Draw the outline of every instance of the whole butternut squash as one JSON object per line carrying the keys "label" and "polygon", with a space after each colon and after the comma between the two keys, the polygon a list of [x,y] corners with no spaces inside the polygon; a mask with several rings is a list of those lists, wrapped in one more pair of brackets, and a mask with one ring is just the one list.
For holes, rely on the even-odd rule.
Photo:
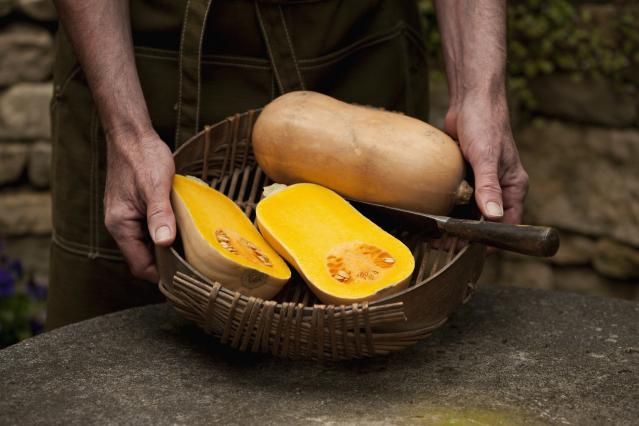
{"label": "whole butternut squash", "polygon": [[323,185],[347,197],[434,214],[446,214],[457,204],[467,203],[473,191],[464,180],[464,161],[458,145],[446,134],[424,122],[401,114],[368,107],[349,104],[319,93],[307,91],[297,91],[280,96],[264,108],[253,129],[252,143],[257,162],[268,176],[278,183],[288,184],[307,182]]}

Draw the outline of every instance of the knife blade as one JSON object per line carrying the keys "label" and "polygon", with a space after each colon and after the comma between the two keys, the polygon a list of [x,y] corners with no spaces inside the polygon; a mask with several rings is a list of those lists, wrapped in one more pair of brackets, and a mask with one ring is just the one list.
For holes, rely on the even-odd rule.
{"label": "knife blade", "polygon": [[550,257],[556,253],[560,245],[558,231],[552,227],[508,224],[504,223],[453,218],[445,216],[433,215],[385,205],[355,200],[347,198],[351,205],[368,218],[380,226],[387,229],[405,229],[426,237],[437,238],[445,232],[450,235],[472,242],[481,243],[502,249],[533,256]]}

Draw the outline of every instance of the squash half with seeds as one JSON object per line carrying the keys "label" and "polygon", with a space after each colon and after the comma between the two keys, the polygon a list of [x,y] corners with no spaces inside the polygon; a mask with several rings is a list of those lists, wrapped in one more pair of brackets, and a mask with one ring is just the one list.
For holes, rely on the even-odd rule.
{"label": "squash half with seeds", "polygon": [[219,282],[229,289],[251,296],[270,299],[278,293],[291,276],[291,271],[282,259],[268,244],[238,206],[230,199],[221,193],[211,188],[205,182],[190,176],[175,175],[172,186],[171,200],[183,244],[186,261],[203,275],[211,280]]}
{"label": "squash half with seeds", "polygon": [[347,304],[367,300],[376,300],[402,290],[407,286],[415,266],[414,259],[409,249],[400,241],[366,218],[335,192],[316,184],[302,183],[290,186],[268,196],[258,203],[256,210],[258,228],[268,243],[297,270],[320,300],[328,304]]}

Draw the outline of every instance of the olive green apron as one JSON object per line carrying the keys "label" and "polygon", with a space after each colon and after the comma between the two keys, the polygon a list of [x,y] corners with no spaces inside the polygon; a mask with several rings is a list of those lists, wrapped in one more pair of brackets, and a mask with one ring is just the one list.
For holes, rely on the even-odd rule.
{"label": "olive green apron", "polygon": [[[133,0],[131,4],[132,24],[137,68],[153,125],[163,140],[175,149],[204,127],[235,113],[263,106],[281,93],[302,89],[319,91],[349,102],[382,107],[425,119],[427,114],[427,72],[418,11],[414,0],[382,0],[372,1],[326,0]],[[55,90],[51,105],[53,132],[53,236],[49,286],[48,329],[120,309],[163,300],[155,285],[132,278],[116,244],[104,226],[103,196],[106,170],[105,139],[89,89],[68,41],[61,30],[57,39],[57,55],[54,71]]]}

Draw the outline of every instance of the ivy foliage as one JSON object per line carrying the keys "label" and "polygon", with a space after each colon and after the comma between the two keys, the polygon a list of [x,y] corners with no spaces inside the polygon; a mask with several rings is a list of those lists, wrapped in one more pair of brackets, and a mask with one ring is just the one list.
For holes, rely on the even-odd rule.
{"label": "ivy foliage", "polygon": [[[605,79],[613,89],[639,93],[639,6],[634,2],[621,0],[584,4],[575,0],[520,0],[508,2],[508,66],[510,91],[522,101],[524,107],[535,110],[536,101],[530,89],[530,81],[540,76],[558,73],[571,75],[575,79]],[[441,38],[437,29],[435,13],[431,0],[420,0],[420,7],[426,31],[427,48],[431,59],[436,66],[441,65]]]}

